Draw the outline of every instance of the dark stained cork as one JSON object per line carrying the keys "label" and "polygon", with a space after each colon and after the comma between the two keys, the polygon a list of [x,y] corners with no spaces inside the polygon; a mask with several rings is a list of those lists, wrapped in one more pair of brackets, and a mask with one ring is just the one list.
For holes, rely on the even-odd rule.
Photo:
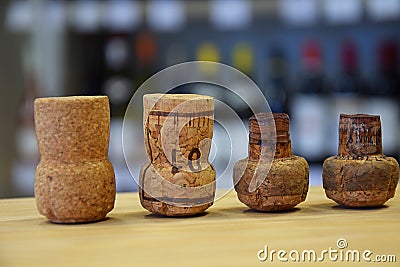
{"label": "dark stained cork", "polygon": [[[291,209],[301,202],[305,200],[308,191],[309,179],[309,168],[307,163],[304,158],[292,155],[291,144],[289,129],[289,115],[281,113],[259,113],[249,119],[249,157],[241,160],[235,164],[233,176],[235,185],[239,200],[251,208],[261,211],[273,211]],[[261,185],[254,191],[250,190],[250,183],[257,175],[257,173],[262,173],[265,177],[262,181]],[[269,165],[264,162],[273,152],[274,158],[269,170],[268,169]],[[276,145],[275,147],[272,138],[274,129],[276,133]]]}
{"label": "dark stained cork", "polygon": [[353,115],[341,114],[339,122],[339,141],[338,156],[347,157],[349,156],[355,158],[371,155],[382,155],[382,140],[380,116],[373,115],[359,114]]}
{"label": "dark stained cork", "polygon": [[327,197],[344,206],[351,207],[371,207],[383,205],[389,199],[394,197],[395,191],[399,178],[399,166],[397,162],[394,158],[384,156],[382,153],[382,145],[380,116],[373,115],[359,114],[353,115],[341,114],[339,124],[339,142],[338,155],[333,157],[326,159],[323,165],[323,184]]}
{"label": "dark stained cork", "polygon": [[74,223],[98,221],[104,218],[108,212],[113,209],[116,191],[113,167],[108,159],[108,151],[110,128],[110,110],[107,96],[73,96],[67,97],[37,98],[34,103],[35,127],[41,160],[36,170],[35,179],[35,195],[38,211],[52,222],[65,223]]}

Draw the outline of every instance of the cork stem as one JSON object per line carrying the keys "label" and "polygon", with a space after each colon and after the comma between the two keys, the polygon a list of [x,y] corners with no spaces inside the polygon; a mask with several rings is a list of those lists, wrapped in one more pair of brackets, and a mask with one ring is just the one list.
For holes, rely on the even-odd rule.
{"label": "cork stem", "polygon": [[[249,160],[260,160],[261,154],[269,155],[275,151],[274,158],[280,158],[291,157],[292,155],[289,127],[289,115],[282,113],[262,113],[252,116],[249,120],[249,127],[250,131],[249,140]],[[276,132],[276,145],[270,138],[273,134],[274,129]],[[264,136],[261,136],[261,132],[263,132]]]}
{"label": "cork stem", "polygon": [[292,155],[291,143],[290,136],[289,128],[290,124],[289,117],[287,114],[283,113],[275,113],[274,116],[276,131],[276,147],[275,154],[274,158],[284,158],[291,157]]}
{"label": "cork stem", "polygon": [[382,140],[380,116],[375,115],[359,114],[350,115],[341,113],[339,123],[339,140],[338,155],[342,157],[351,157],[356,158],[374,155],[382,155]]}

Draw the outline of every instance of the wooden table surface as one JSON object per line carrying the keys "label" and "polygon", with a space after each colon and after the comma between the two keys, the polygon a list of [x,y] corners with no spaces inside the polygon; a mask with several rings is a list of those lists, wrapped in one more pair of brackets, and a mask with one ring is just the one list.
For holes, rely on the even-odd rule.
{"label": "wooden table surface", "polygon": [[[238,201],[234,190],[219,200],[202,216],[186,218],[168,218],[152,215],[141,207],[137,193],[118,193],[115,207],[106,220],[96,223],[67,225],[53,224],[37,213],[34,198],[8,199],[0,200],[0,266],[165,266],[248,266],[287,265],[292,263],[287,253],[288,262],[282,262],[274,255],[273,262],[268,258],[264,263],[257,258],[257,253],[267,245],[269,251],[274,250],[298,251],[301,256],[304,250],[315,250],[318,258],[323,250],[335,249],[345,254],[350,250],[357,250],[362,254],[364,250],[371,250],[373,254],[368,258],[373,259],[377,255],[396,255],[396,263],[370,263],[369,266],[400,266],[400,201],[398,195],[381,208],[371,209],[347,209],[339,207],[333,202],[326,198],[321,187],[311,187],[306,201],[293,210],[285,212],[261,213],[250,210]],[[325,261],[309,263],[306,259],[296,266],[344,265],[340,260],[334,262],[325,254]],[[347,241],[347,248],[339,249],[336,242],[341,238]],[[350,262],[348,266],[366,266],[362,258],[360,262]]]}

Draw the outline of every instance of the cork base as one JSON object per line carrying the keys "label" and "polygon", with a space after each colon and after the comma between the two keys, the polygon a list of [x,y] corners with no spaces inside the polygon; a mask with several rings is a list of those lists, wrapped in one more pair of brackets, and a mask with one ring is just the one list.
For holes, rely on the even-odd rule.
{"label": "cork base", "polygon": [[382,156],[372,156],[361,159],[349,159],[335,156],[326,159],[323,165],[323,186],[325,190],[326,196],[341,205],[349,207],[373,207],[382,205],[388,200],[394,196],[399,177],[399,166],[397,162],[394,158]]}
{"label": "cork base", "polygon": [[242,194],[238,193],[238,197],[241,202],[245,204],[250,208],[255,210],[268,212],[269,211],[279,211],[288,210],[294,208],[298,204],[305,200],[301,200],[303,195],[280,196],[265,196],[255,195],[256,199],[251,195]]}
{"label": "cork base", "polygon": [[156,199],[148,200],[141,197],[140,200],[143,207],[149,211],[153,213],[165,216],[173,217],[190,216],[198,215],[204,213],[207,209],[213,205],[213,202],[199,206],[189,207],[181,207],[175,206],[161,202]]}
{"label": "cork base", "polygon": [[342,192],[338,191],[324,190],[327,197],[333,200],[340,205],[347,207],[357,208],[370,207],[377,207],[382,205],[388,200],[387,196],[387,192],[381,191],[372,190],[358,191],[346,191]]}
{"label": "cork base", "polygon": [[142,206],[151,212],[166,216],[186,216],[195,215],[203,212],[212,205],[215,195],[215,183],[216,173],[212,165],[201,171],[193,172],[180,170],[176,172],[174,167],[166,163],[162,165],[158,165],[156,169],[152,163],[147,163],[142,166],[139,178],[140,186],[139,194]]}
{"label": "cork base", "polygon": [[104,218],[114,207],[115,195],[116,191],[114,173],[112,165],[107,159],[103,161],[82,163],[65,164],[48,162],[40,162],[36,170],[35,181],[35,190],[36,202],[39,212],[53,222],[60,223],[78,223],[98,221]]}
{"label": "cork base", "polygon": [[[305,200],[308,191],[309,179],[309,168],[305,159],[297,156],[287,158],[278,158],[273,160],[270,170],[261,185],[253,192],[249,192],[249,186],[259,162],[245,159],[238,161],[235,166],[233,175],[235,184],[235,189],[237,192],[239,200],[251,208],[261,211],[275,211],[291,209]],[[264,172],[263,167],[262,162],[259,167],[260,171]]]}

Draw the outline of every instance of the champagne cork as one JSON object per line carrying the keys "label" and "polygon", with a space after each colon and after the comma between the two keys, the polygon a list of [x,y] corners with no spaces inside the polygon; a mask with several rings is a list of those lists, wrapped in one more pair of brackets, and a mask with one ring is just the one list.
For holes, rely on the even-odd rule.
{"label": "champagne cork", "polygon": [[108,159],[108,151],[110,128],[110,110],[107,96],[73,96],[65,97],[39,98],[35,100],[34,105],[35,127],[41,160],[37,167],[35,175],[35,195],[38,211],[52,222],[61,223],[76,223],[97,221],[102,219],[113,209],[116,191],[113,167]]}
{"label": "champagne cork", "polygon": [[[308,191],[309,179],[309,168],[307,163],[304,158],[292,155],[291,143],[289,129],[289,115],[281,113],[261,113],[256,116],[252,116],[249,120],[249,157],[241,160],[235,164],[233,176],[235,185],[239,200],[251,208],[261,211],[275,211],[291,209],[301,202],[305,200]],[[256,175],[256,171],[264,174],[261,185],[254,191],[250,191],[250,184]],[[274,159],[268,172],[263,155],[270,155],[274,152]],[[276,132],[276,146],[270,138],[274,129]],[[272,118],[275,123],[271,124]],[[265,133],[263,136],[261,132]]]}
{"label": "champagne cork", "polygon": [[143,97],[144,113],[144,134],[146,149],[149,160],[142,168],[139,181],[140,185],[139,193],[142,206],[153,213],[169,216],[185,216],[198,214],[203,212],[212,205],[215,193],[215,180],[216,174],[214,168],[208,161],[213,131],[214,102],[212,97],[192,94],[148,94]]}
{"label": "champagne cork", "polygon": [[333,157],[326,159],[323,165],[323,184],[327,197],[344,206],[351,207],[371,207],[383,205],[389,199],[394,197],[395,191],[399,178],[399,166],[397,162],[394,158],[384,156],[382,153],[382,140],[380,116],[363,114],[349,115],[341,113],[339,123],[339,140],[338,155]]}

